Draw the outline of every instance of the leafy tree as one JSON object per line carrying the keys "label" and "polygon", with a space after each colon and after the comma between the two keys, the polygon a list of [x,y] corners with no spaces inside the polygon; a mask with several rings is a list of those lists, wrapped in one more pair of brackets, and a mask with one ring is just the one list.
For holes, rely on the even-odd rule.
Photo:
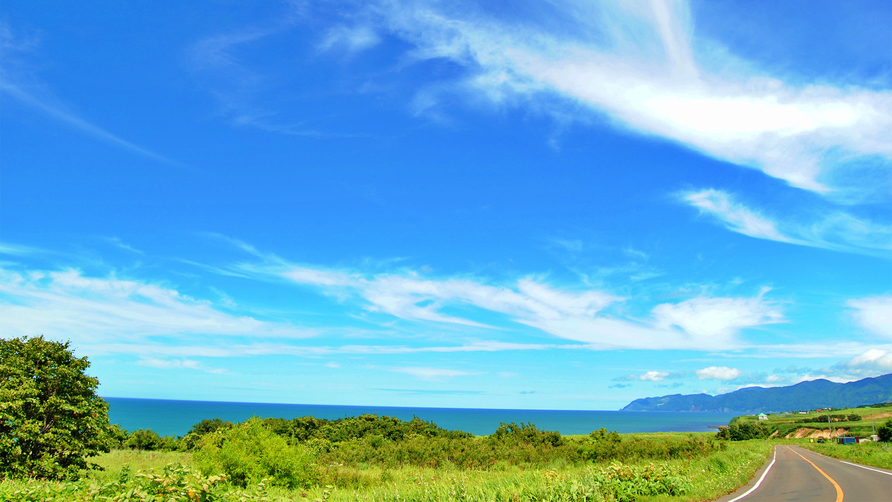
{"label": "leafy tree", "polygon": [[745,423],[732,423],[727,427],[722,427],[716,436],[719,439],[736,441],[740,441],[752,439],[760,439],[769,437],[770,433],[766,426],[760,423]]}
{"label": "leafy tree", "polygon": [[892,442],[892,420],[889,420],[883,425],[877,428],[877,433],[879,441],[888,442]]}
{"label": "leafy tree", "polygon": [[40,337],[0,339],[0,477],[24,477],[57,479],[76,478],[80,469],[89,468],[85,458],[109,450],[108,404],[95,393],[99,379],[85,375],[85,371],[90,365],[86,357],[76,358],[69,348],[69,342],[52,342]]}
{"label": "leafy tree", "polygon": [[131,433],[124,445],[132,449],[153,451],[161,449],[162,438],[155,432],[149,429],[139,429]]}

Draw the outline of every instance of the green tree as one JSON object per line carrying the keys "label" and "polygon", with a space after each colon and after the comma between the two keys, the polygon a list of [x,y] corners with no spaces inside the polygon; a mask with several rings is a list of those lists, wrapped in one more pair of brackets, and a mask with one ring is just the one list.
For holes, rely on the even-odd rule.
{"label": "green tree", "polygon": [[882,425],[877,429],[877,433],[879,441],[888,442],[892,442],[892,420],[888,420],[884,425]]}
{"label": "green tree", "polygon": [[57,479],[76,478],[80,469],[89,468],[86,458],[109,450],[109,438],[108,404],[95,393],[99,379],[85,375],[85,371],[90,365],[86,357],[76,358],[69,348],[69,342],[55,342],[39,337],[0,339],[0,477],[24,477]]}

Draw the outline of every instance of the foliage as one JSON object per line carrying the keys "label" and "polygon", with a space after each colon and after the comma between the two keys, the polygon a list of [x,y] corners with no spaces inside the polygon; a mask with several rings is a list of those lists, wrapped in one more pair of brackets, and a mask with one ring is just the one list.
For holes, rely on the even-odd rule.
{"label": "foliage", "polygon": [[886,444],[869,441],[863,443],[848,445],[842,445],[831,443],[812,443],[804,442],[799,444],[803,447],[825,455],[866,465],[888,469],[892,469],[892,448]]}
{"label": "foliage", "polygon": [[821,416],[804,418],[805,419],[796,420],[796,423],[825,423],[832,422],[855,421],[861,421],[863,416],[853,413],[848,415],[842,414],[830,414]]}
{"label": "foliage", "polygon": [[169,436],[161,437],[155,432],[149,429],[139,429],[129,434],[124,444],[125,447],[132,449],[152,451],[158,450],[167,451],[171,451],[177,449],[177,438],[173,436]]}
{"label": "foliage", "polygon": [[877,434],[879,441],[886,442],[892,442],[892,420],[888,420],[884,424],[877,428]]}
{"label": "foliage", "polygon": [[[207,477],[193,470],[172,466],[163,471],[161,467],[171,462],[192,464],[190,453],[121,450],[102,455],[96,459],[106,470],[89,472],[89,479],[76,482],[0,482],[0,500],[20,501],[157,500],[203,500],[212,501],[258,500],[395,501],[456,501],[477,500],[508,501],[527,500],[549,501],[646,500],[713,500],[745,484],[763,463],[770,448],[764,441],[736,442],[706,442],[723,446],[701,456],[643,460],[566,463],[557,461],[535,468],[525,465],[505,465],[492,469],[460,469],[449,463],[438,467],[326,464],[321,467],[325,472],[319,481],[309,488],[290,489],[267,483],[240,487],[223,477]],[[564,442],[570,444],[620,444],[655,452],[706,439],[704,435],[678,434],[621,435],[596,430],[592,438],[563,437]],[[400,443],[385,439],[385,445],[419,445],[410,439]],[[491,442],[488,438],[473,438],[483,445]],[[188,499],[190,489],[194,498]],[[449,441],[446,437],[435,441]]]}
{"label": "foliage", "polygon": [[720,429],[716,436],[719,439],[737,441],[753,439],[767,438],[770,434],[769,430],[763,423],[739,422]]}
{"label": "foliage", "polygon": [[40,336],[29,338],[0,339],[0,477],[25,477],[59,479],[77,477],[79,470],[89,467],[85,458],[108,450],[108,404],[95,394],[99,380],[84,373],[90,364],[86,357],[76,358],[69,348],[69,343],[51,342]]}
{"label": "foliage", "polygon": [[509,424],[502,422],[495,432],[490,438],[495,441],[513,444],[521,444],[535,446],[546,446],[557,447],[563,444],[560,433],[555,431],[541,431],[532,423],[524,424],[523,422],[519,425],[513,422]]}
{"label": "foliage", "polygon": [[221,428],[211,433],[204,435],[198,449],[194,452],[194,457],[202,473],[206,475],[222,472],[232,483],[242,487],[268,479],[272,484],[289,488],[306,487],[318,482],[319,472],[314,462],[316,457],[307,446],[289,444],[285,438],[276,434],[265,427],[260,419],[254,418],[231,428]]}
{"label": "foliage", "polygon": [[83,502],[99,500],[122,502],[145,502],[161,500],[175,502],[219,502],[270,501],[275,499],[269,495],[265,484],[260,483],[248,490],[235,489],[225,482],[225,477],[219,476],[205,477],[191,469],[178,465],[168,465],[159,473],[152,471],[133,475],[126,469],[118,479],[107,482],[101,482],[94,479],[83,479],[77,482],[59,483],[30,481],[16,483],[10,482],[0,483],[0,500],[11,502]]}

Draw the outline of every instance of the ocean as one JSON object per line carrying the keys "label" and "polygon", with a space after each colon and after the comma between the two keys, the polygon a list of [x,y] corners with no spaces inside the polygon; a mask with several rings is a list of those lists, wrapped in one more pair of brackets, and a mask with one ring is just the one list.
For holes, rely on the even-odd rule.
{"label": "ocean", "polygon": [[476,435],[491,435],[502,422],[533,423],[541,430],[557,431],[564,435],[583,434],[602,428],[623,433],[648,432],[704,432],[720,425],[725,425],[737,414],[714,412],[644,412],[598,411],[483,409],[316,405],[166,400],[104,397],[110,405],[109,414],[110,421],[131,432],[138,429],[151,429],[161,435],[185,435],[193,425],[204,419],[219,418],[226,421],[241,422],[253,416],[291,419],[304,416],[328,419],[335,419],[364,414],[374,414],[408,420],[416,416],[446,429],[466,431]]}

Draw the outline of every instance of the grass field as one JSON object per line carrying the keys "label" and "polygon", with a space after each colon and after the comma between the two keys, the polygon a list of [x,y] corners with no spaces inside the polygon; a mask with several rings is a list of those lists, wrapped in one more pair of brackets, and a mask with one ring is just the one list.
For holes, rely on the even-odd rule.
{"label": "grass field", "polygon": [[[712,500],[746,483],[764,462],[771,448],[765,441],[727,443],[724,448],[699,457],[668,460],[610,461],[570,463],[557,460],[543,466],[501,464],[489,469],[460,468],[453,466],[433,468],[408,465],[396,468],[367,464],[318,466],[329,471],[326,479],[335,484],[291,489],[272,486],[235,487],[218,478],[199,475],[192,454],[177,452],[145,452],[117,450],[92,459],[105,470],[88,472],[82,480],[75,482],[30,482],[6,480],[0,483],[0,500],[13,501],[162,500],[245,501],[249,500],[398,501],[517,501],[524,500],[557,501],[637,500],[648,501],[689,501]],[[668,443],[680,441],[693,435],[649,434],[624,436],[622,441]]]}
{"label": "grass field", "polygon": [[[821,435],[827,437],[832,427],[834,438],[837,434],[838,429],[842,435],[866,437],[874,434],[874,430],[892,417],[892,405],[880,407],[861,407],[818,412],[810,411],[804,414],[797,412],[769,414],[767,420],[761,422],[772,432],[777,432],[776,436],[782,438],[795,436],[798,430],[802,434],[816,436]],[[829,424],[825,419],[829,415],[855,415],[860,416],[861,420],[854,421],[833,419]],[[743,415],[734,419],[737,423],[750,422],[758,422],[758,415]],[[813,423],[809,420],[818,420]]]}
{"label": "grass field", "polygon": [[892,445],[885,443],[879,443],[869,442],[858,444],[848,445],[844,445],[829,443],[824,444],[812,443],[800,440],[796,443],[803,447],[822,454],[836,458],[850,461],[854,463],[888,469],[892,469]]}

